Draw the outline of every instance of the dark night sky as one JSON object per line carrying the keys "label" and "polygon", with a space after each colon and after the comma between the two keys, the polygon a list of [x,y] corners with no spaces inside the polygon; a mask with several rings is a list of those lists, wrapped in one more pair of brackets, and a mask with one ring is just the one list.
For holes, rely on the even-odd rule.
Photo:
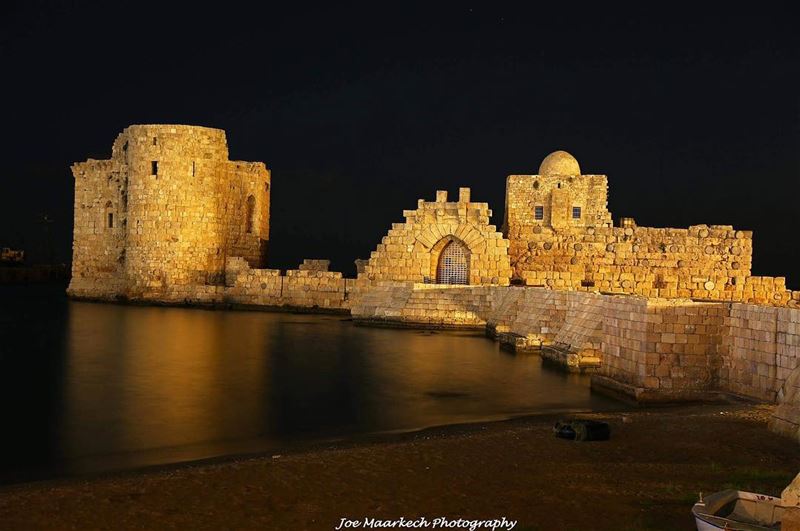
{"label": "dark night sky", "polygon": [[143,2],[97,4],[28,2],[0,7],[0,53],[5,97],[0,188],[0,244],[22,245],[42,256],[42,213],[54,218],[52,243],[58,260],[70,259],[73,182],[68,166],[74,161],[109,157],[113,140],[126,125],[138,123],[185,123],[226,129],[232,159],[264,161],[273,171],[270,267],[292,268],[303,258],[332,258],[334,268],[353,274],[352,259],[367,257],[388,228],[421,197],[432,199],[436,190],[472,186],[474,200],[490,202],[497,226],[501,223],[506,174],[536,172],[543,156],[558,148],[574,153],[585,173],[606,173],[610,184],[609,207],[615,218],[632,215],[640,225],[684,227],[694,223],[727,224],[755,231],[754,274],[787,275],[791,286],[800,287],[800,243],[797,236],[800,189],[800,50],[796,21],[786,6],[757,3],[742,11],[702,12],[699,2],[689,8],[599,10],[562,2],[564,9],[544,8],[531,1],[526,9],[477,2],[457,8],[408,8],[406,3],[372,3],[373,8],[308,7],[250,10],[230,2],[216,3],[212,9],[189,4],[181,8]]}

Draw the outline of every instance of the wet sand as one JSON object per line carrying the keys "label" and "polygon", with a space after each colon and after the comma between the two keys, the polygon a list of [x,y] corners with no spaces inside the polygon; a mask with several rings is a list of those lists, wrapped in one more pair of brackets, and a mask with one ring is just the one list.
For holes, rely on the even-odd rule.
{"label": "wet sand", "polygon": [[770,407],[736,404],[634,410],[630,412],[583,415],[612,423],[611,441],[578,443],[554,438],[551,427],[555,418],[543,417],[435,429],[318,447],[287,454],[172,467],[113,475],[8,486],[0,489],[0,527],[4,529],[196,529],[333,530],[341,519],[439,517],[474,519],[506,518],[519,521],[516,530],[590,529],[595,530],[694,529],[689,510],[699,494],[734,488],[776,495],[800,470],[800,446],[766,430]]}

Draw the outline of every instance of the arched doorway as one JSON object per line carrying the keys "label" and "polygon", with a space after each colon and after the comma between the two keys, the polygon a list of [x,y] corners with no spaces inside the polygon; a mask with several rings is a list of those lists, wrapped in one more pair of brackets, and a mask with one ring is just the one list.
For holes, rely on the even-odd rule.
{"label": "arched doorway", "polygon": [[451,240],[444,248],[439,255],[436,273],[436,283],[443,284],[469,284],[469,251],[462,243],[456,240]]}

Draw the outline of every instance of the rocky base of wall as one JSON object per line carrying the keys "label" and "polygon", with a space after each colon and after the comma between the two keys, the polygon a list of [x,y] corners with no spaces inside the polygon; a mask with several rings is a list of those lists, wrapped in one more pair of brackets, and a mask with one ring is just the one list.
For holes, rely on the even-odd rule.
{"label": "rocky base of wall", "polygon": [[600,357],[596,356],[591,352],[580,352],[571,351],[569,347],[551,346],[542,346],[540,353],[543,359],[548,360],[557,364],[569,372],[595,372],[600,368],[601,364]]}
{"label": "rocky base of wall", "polygon": [[652,405],[693,402],[714,403],[730,403],[734,398],[728,393],[717,390],[687,389],[676,389],[668,390],[639,387],[622,382],[613,378],[594,373],[591,377],[591,387],[592,391],[607,395],[625,401],[630,401],[640,404],[648,404]]}
{"label": "rocky base of wall", "polygon": [[769,425],[771,431],[789,437],[800,443],[800,366],[790,374],[780,392],[778,400],[779,404],[776,409]]}
{"label": "rocky base of wall", "polygon": [[432,322],[418,323],[393,319],[368,318],[366,319],[354,318],[353,323],[357,326],[368,326],[372,327],[426,330],[446,330],[483,332],[486,328],[482,325],[458,324],[440,322],[436,323]]}
{"label": "rocky base of wall", "polygon": [[280,270],[251,268],[243,258],[237,257],[226,260],[225,285],[184,284],[130,288],[118,279],[89,283],[74,279],[66,293],[74,299],[101,301],[226,308],[248,308],[270,310],[348,313],[351,301],[350,296],[357,291],[355,279],[344,279],[342,273],[326,271],[327,261],[317,260],[306,260],[299,270],[287,270],[283,275]]}

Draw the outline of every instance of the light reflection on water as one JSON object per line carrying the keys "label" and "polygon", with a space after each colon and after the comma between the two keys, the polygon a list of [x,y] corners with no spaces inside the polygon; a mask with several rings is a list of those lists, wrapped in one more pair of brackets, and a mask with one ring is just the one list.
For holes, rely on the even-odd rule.
{"label": "light reflection on water", "polygon": [[495,342],[476,334],[357,327],[343,317],[251,312],[229,312],[68,302],[59,294],[18,290],[3,293],[4,299],[15,303],[0,310],[0,329],[4,338],[2,354],[3,411],[7,430],[0,479],[131,467],[258,450],[274,450],[296,442],[551,411],[614,408],[617,403],[590,393],[587,378],[543,367],[538,356],[516,356],[500,350]]}

